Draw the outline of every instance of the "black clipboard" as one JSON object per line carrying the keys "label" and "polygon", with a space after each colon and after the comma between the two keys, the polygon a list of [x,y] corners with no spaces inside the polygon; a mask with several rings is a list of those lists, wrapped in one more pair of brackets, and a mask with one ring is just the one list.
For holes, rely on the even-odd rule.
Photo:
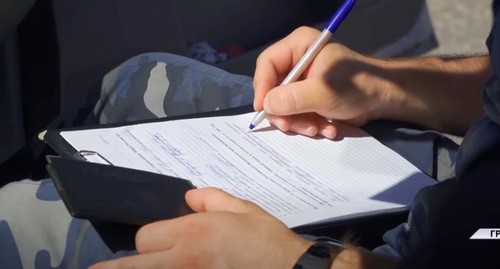
{"label": "black clipboard", "polygon": [[[95,203],[87,204],[93,196],[93,190],[105,184],[95,180],[91,187],[79,188],[72,186],[72,173],[67,173],[59,166],[70,165],[78,166],[78,170],[71,172],[77,172],[87,176],[97,175],[94,179],[101,178],[95,171],[92,175],[86,171],[82,171],[84,167],[100,170],[110,168],[106,173],[112,173],[118,183],[124,179],[119,175],[141,174],[144,180],[153,184],[158,181],[162,181],[150,194],[156,191],[156,198],[169,191],[171,185],[165,182],[190,182],[183,179],[120,167],[85,162],[82,158],[86,153],[95,154],[99,153],[77,151],[59,134],[64,131],[116,127],[146,123],[185,119],[234,115],[252,112],[254,108],[250,105],[222,110],[150,120],[136,121],[117,124],[109,124],[86,127],[49,130],[43,135],[43,139],[60,157],[48,156],[47,170],[53,178],[59,193],[70,213],[75,217],[89,219],[111,249],[119,250],[126,249],[133,249],[134,243],[133,239],[138,226],[162,219],[180,216],[191,212],[185,203],[184,199],[172,199],[170,211],[164,211],[158,210],[157,204],[146,203],[129,197],[130,201],[140,201],[134,210],[145,210],[146,214],[135,214],[123,211],[124,207],[113,208],[110,204],[120,202],[122,196],[128,196],[126,192],[118,193],[118,189],[114,189],[114,198],[105,197],[100,201],[107,203],[106,214],[98,210],[99,204]],[[384,213],[356,218],[317,224],[311,224],[294,228],[294,232],[318,235],[341,236],[346,233],[353,233],[361,237],[362,245],[374,247],[380,243],[380,235],[384,232],[405,220],[407,215],[407,211],[402,212]],[[183,196],[187,190],[194,187],[180,184],[179,191]],[[159,211],[150,212],[151,208],[145,208],[151,206]],[[120,191],[130,191],[126,188],[121,188]],[[113,189],[109,186],[105,186],[108,190]],[[81,175],[80,180],[85,180]]]}
{"label": "black clipboard", "polygon": [[[190,189],[195,188],[190,181],[175,177],[115,166],[96,152],[88,151],[77,151],[59,134],[64,131],[116,127],[143,123],[158,122],[183,119],[233,115],[254,111],[251,105],[231,109],[150,120],[92,126],[86,127],[49,130],[43,135],[43,140],[60,156],[47,156],[47,163],[46,168],[54,183],[60,196],[69,212],[73,217],[87,219],[96,222],[135,225],[139,226],[156,221],[181,216],[192,212],[187,205],[184,198],[186,192]],[[94,161],[89,161],[90,157]]]}
{"label": "black clipboard", "polygon": [[84,161],[57,156],[47,156],[47,169],[66,207],[72,216],[95,221],[136,225],[141,225],[164,219],[168,219],[192,213],[184,198],[186,192],[194,187],[189,181],[182,179],[143,171]]}

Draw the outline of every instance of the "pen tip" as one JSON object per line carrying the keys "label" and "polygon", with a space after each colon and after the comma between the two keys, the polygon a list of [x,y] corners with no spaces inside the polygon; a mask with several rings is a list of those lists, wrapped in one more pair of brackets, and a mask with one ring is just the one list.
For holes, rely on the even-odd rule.
{"label": "pen tip", "polygon": [[249,129],[250,131],[254,129],[255,127],[255,125],[254,124],[250,124],[249,127]]}

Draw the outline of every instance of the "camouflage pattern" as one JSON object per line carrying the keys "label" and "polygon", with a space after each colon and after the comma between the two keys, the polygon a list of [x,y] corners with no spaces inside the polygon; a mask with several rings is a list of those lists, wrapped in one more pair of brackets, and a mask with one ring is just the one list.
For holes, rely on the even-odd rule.
{"label": "camouflage pattern", "polygon": [[[223,109],[253,103],[252,78],[228,73],[214,67],[189,59],[164,53],[150,53],[133,57],[107,74],[103,80],[101,96],[88,120],[89,123],[112,123],[164,117],[206,111]],[[126,255],[131,255],[135,251],[112,251],[101,238],[89,221],[72,218],[62,203],[52,182],[48,179],[38,182],[26,180],[9,184],[0,190],[0,268],[86,268],[93,263]],[[457,145],[446,137],[434,132],[417,130],[394,122],[375,122],[366,126],[366,130],[387,145],[402,155],[425,172],[441,179],[452,177]],[[405,224],[385,237],[389,245],[381,248],[391,255],[401,255],[401,240],[396,240],[409,232]]]}
{"label": "camouflage pattern", "polygon": [[250,104],[253,102],[253,95],[252,78],[245,76],[231,74],[224,71],[191,59],[164,53],[151,53],[137,56],[127,61],[107,74],[103,79],[101,96],[94,110],[95,121],[100,124],[156,118],[222,109]]}

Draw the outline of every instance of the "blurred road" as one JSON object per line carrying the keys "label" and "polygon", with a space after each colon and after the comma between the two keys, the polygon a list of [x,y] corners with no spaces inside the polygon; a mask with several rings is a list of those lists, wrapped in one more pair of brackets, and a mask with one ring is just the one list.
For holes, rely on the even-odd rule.
{"label": "blurred road", "polygon": [[486,52],[485,40],[489,33],[492,23],[493,18],[491,6],[493,0],[427,0],[428,6],[436,35],[440,45],[437,49],[433,50],[428,53],[433,55],[452,54],[467,55]]}

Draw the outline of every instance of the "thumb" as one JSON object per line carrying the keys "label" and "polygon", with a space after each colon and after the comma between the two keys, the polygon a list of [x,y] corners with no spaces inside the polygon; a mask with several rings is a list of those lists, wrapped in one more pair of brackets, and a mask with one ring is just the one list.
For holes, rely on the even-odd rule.
{"label": "thumb", "polygon": [[237,213],[246,213],[261,210],[258,206],[248,201],[243,200],[236,197],[228,193],[216,188],[205,188],[201,189],[197,189],[189,190],[186,194],[186,201],[191,208],[196,212],[221,212],[221,211]]}
{"label": "thumb", "polygon": [[310,112],[314,112],[323,105],[322,102],[324,102],[327,95],[323,93],[321,85],[317,85],[313,80],[305,80],[301,81],[295,82],[289,84],[276,87],[268,92],[264,100],[264,109],[268,114],[281,116],[299,114]]}

